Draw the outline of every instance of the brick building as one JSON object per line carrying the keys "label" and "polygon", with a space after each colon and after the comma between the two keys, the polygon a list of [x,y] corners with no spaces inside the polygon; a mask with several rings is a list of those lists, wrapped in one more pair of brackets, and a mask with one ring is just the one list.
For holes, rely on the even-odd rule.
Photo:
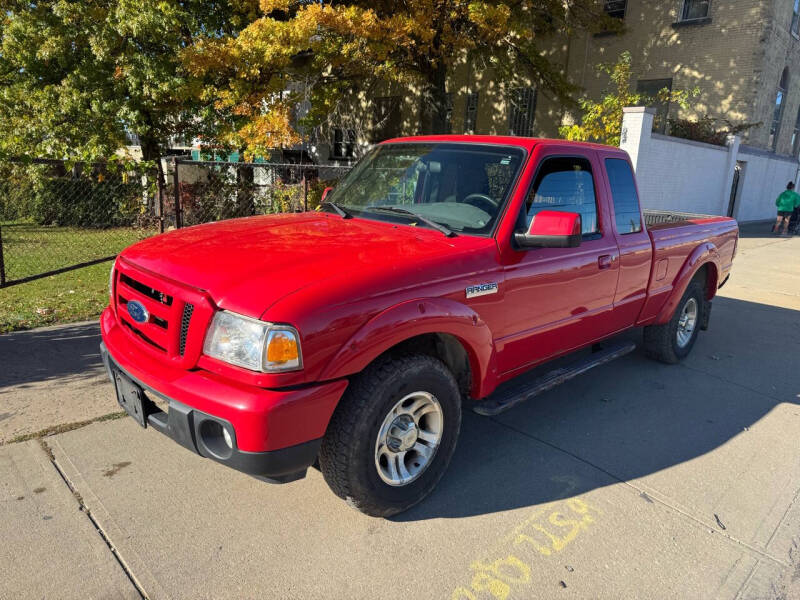
{"label": "brick building", "polygon": [[[633,83],[639,91],[654,93],[664,87],[675,89],[699,88],[700,93],[685,111],[674,105],[656,107],[655,131],[664,133],[667,117],[696,118],[705,115],[738,123],[762,123],[743,134],[742,144],[783,155],[800,155],[800,0],[668,0],[656,2],[645,0],[605,0],[605,11],[624,22],[625,30],[619,34],[582,34],[555,41],[547,51],[553,61],[561,62],[571,81],[583,88],[588,96],[598,98],[607,83],[594,69],[599,62],[614,62],[622,51],[629,50],[633,58]],[[465,61],[454,73],[449,83],[451,102],[451,131],[557,137],[559,125],[572,122],[574,118],[564,107],[533,87],[507,88],[493,79],[491,71]],[[355,144],[413,132],[417,99],[406,91],[371,99],[372,121],[381,124],[363,139],[352,130],[334,130],[330,146],[319,153],[319,158],[347,158]]]}

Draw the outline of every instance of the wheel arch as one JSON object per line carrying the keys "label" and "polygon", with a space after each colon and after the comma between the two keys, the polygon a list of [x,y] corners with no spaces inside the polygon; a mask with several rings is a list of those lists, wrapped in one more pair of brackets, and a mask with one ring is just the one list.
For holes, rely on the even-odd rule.
{"label": "wheel arch", "polygon": [[684,263],[674,281],[671,294],[659,312],[653,323],[662,324],[669,321],[691,282],[696,278],[702,279],[705,291],[705,300],[710,301],[716,294],[720,269],[720,263],[719,253],[715,245],[710,242],[704,242],[694,249]]}
{"label": "wheel arch", "polygon": [[470,308],[453,300],[437,298],[427,298],[403,302],[378,314],[364,325],[347,341],[323,370],[321,378],[325,380],[350,376],[362,371],[376,360],[388,354],[398,354],[421,353],[431,355],[443,361],[453,373],[463,394],[475,397],[483,397],[495,374],[494,363],[494,345],[488,325]]}

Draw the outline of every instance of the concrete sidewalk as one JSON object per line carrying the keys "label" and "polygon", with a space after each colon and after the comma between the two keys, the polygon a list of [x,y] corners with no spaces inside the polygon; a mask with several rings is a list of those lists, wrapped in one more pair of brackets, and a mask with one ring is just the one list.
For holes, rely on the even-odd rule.
{"label": "concrete sidewalk", "polygon": [[[800,358],[800,238],[784,239],[745,232],[731,280],[714,303],[710,331],[702,333],[690,358],[679,366],[662,366],[634,352],[492,420],[465,413],[459,446],[449,471],[430,499],[394,520],[364,517],[333,496],[316,470],[304,480],[283,486],[268,485],[193,455],[151,429],[144,431],[130,419],[96,424],[45,438],[55,463],[33,442],[0,447],[0,481],[18,481],[0,487],[0,534],[12,541],[6,555],[0,549],[0,598],[106,596],[140,594],[150,598],[369,598],[395,596],[426,598],[800,598]],[[61,495],[64,531],[50,532],[34,507],[23,509],[28,498],[39,499],[33,485]],[[97,382],[98,412],[116,409],[110,384]],[[15,556],[25,554],[30,566],[2,568]],[[0,403],[18,397],[0,384]],[[50,479],[20,481],[31,472],[46,474]],[[85,575],[85,588],[76,588],[76,573]],[[0,337],[0,357],[6,350],[7,337]],[[35,577],[37,571],[49,574],[46,583]],[[44,383],[29,375],[28,384]],[[85,549],[75,553],[77,538]]]}

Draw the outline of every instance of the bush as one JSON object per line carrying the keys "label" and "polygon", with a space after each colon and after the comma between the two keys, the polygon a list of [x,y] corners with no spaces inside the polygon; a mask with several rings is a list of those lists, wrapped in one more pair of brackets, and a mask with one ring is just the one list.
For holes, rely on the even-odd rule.
{"label": "bush", "polygon": [[728,135],[737,135],[761,124],[762,123],[745,123],[735,124],[726,119],[716,119],[706,115],[695,121],[687,119],[668,119],[670,136],[724,146]]}
{"label": "bush", "polygon": [[5,165],[0,174],[2,181],[0,185],[0,218],[7,220],[27,219],[41,225],[74,226],[101,228],[139,224],[147,208],[147,186],[143,185],[139,176],[93,172],[84,174],[74,171],[66,175],[63,168],[40,165],[15,165]]}

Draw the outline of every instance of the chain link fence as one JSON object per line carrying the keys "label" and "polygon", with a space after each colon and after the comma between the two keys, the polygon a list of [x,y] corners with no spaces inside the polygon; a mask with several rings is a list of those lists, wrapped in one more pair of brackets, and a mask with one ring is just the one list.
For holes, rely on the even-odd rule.
{"label": "chain link fence", "polygon": [[318,206],[324,189],[335,184],[351,167],[264,163],[231,163],[207,161],[190,161],[177,159],[170,162],[169,170],[171,175],[166,196],[175,200],[168,210],[171,219],[177,227],[246,216],[313,210]]}
{"label": "chain link fence", "polygon": [[60,160],[0,161],[0,287],[18,284],[112,259],[126,246],[167,229],[238,217],[315,209],[325,188],[335,184],[351,167],[263,163],[224,163],[169,158],[164,160],[164,181],[160,186],[157,170],[132,168],[113,170],[105,164],[67,164]]}

